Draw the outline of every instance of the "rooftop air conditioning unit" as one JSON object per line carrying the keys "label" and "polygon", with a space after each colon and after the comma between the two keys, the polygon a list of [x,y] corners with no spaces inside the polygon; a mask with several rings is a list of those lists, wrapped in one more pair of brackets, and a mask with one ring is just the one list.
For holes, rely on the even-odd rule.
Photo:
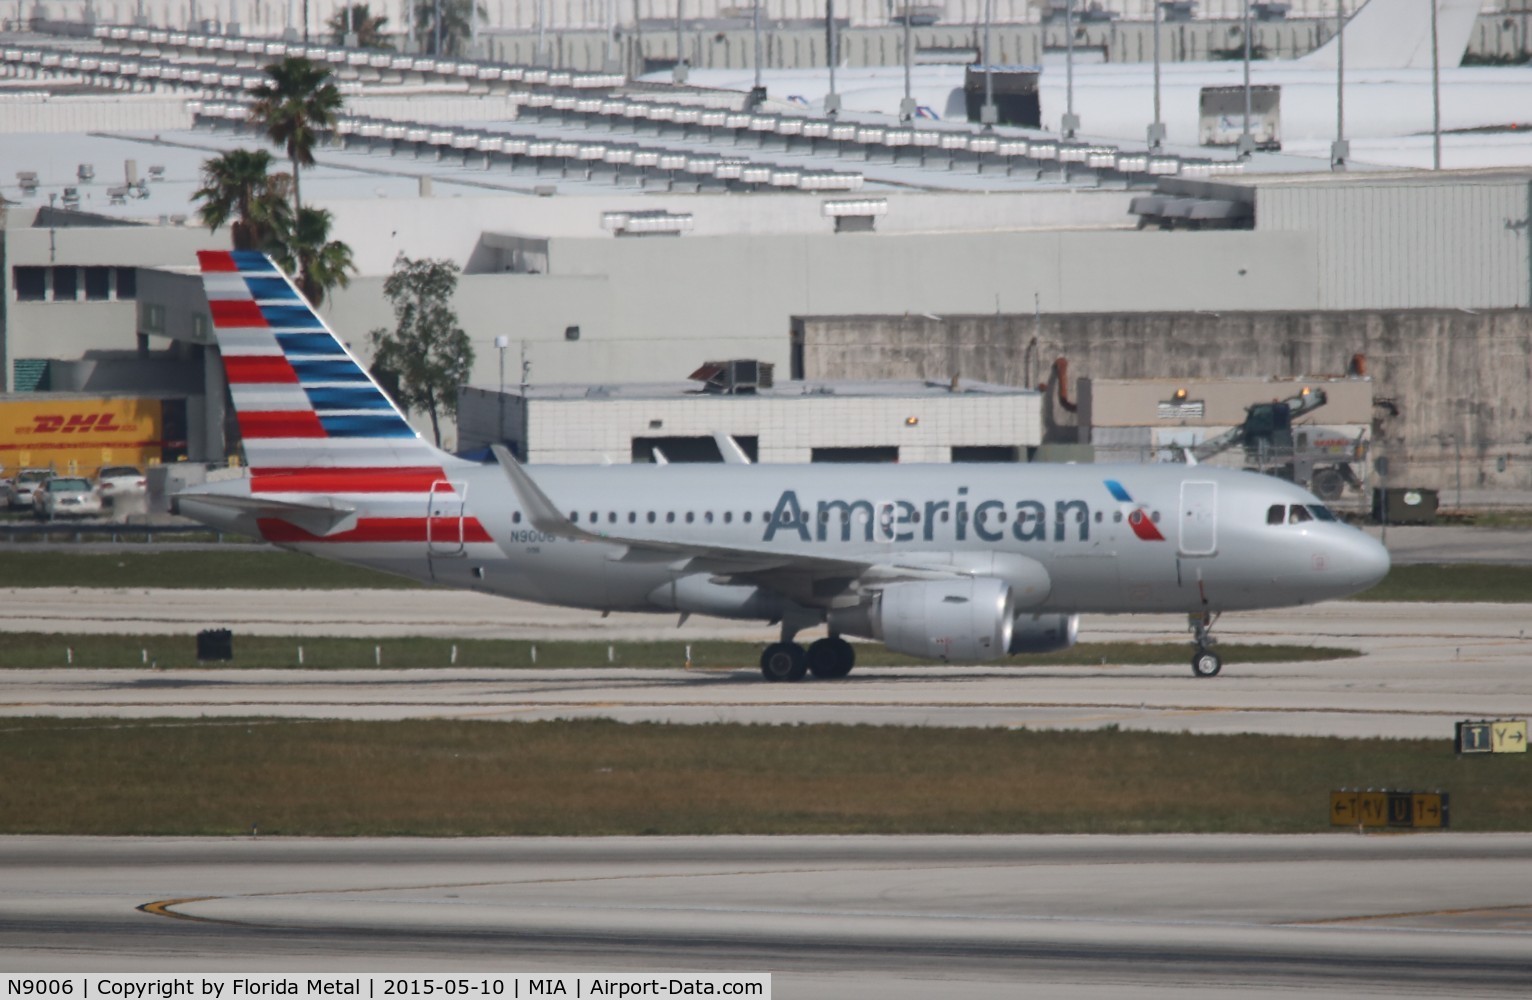
{"label": "rooftop air conditioning unit", "polygon": [[704,392],[716,394],[754,394],[760,389],[771,389],[774,383],[774,364],[751,359],[735,359],[735,360],[707,362],[688,377],[704,383]]}

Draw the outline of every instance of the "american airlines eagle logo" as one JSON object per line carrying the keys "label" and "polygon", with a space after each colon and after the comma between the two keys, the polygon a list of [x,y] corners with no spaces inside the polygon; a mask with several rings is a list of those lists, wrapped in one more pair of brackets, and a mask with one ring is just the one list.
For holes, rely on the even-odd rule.
{"label": "american airlines eagle logo", "polygon": [[1119,502],[1130,527],[1138,539],[1146,541],[1165,541],[1164,537],[1143,506],[1135,503],[1126,489],[1117,480],[1105,480],[1105,485],[1115,500]]}

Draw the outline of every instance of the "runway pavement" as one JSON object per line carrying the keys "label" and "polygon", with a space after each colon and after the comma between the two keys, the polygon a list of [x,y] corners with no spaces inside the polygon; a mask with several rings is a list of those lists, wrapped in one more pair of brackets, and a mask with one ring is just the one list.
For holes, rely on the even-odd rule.
{"label": "runway pavement", "polygon": [[607,838],[603,839],[351,840],[3,838],[0,847],[0,967],[10,971],[770,971],[777,998],[1041,997],[1523,995],[1532,972],[1532,835],[1375,837],[1336,836]]}

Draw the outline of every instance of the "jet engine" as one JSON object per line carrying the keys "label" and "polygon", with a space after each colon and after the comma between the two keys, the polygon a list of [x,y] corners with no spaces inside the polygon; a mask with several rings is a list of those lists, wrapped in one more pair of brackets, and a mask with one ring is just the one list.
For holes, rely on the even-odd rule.
{"label": "jet engine", "polygon": [[1075,645],[1078,636],[1079,618],[1077,614],[1023,614],[1017,616],[1014,622],[1008,652],[1013,654],[1024,653],[1045,653],[1068,649]]}
{"label": "jet engine", "polygon": [[898,583],[885,586],[874,603],[856,608],[831,611],[830,622],[835,631],[879,639],[891,650],[914,656],[960,662],[992,661],[1004,655],[1011,644],[1014,609],[1010,585],[998,579],[981,577],[925,582]]}

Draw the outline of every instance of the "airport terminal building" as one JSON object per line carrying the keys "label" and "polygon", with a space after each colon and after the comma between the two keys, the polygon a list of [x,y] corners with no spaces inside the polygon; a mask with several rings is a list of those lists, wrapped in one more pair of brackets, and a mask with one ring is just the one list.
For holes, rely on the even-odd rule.
{"label": "airport terminal building", "polygon": [[[634,385],[667,384],[717,358],[750,358],[775,366],[775,387],[756,403],[784,395],[815,404],[811,386],[887,380],[1050,388],[1034,435],[866,442],[929,457],[949,449],[1079,443],[1078,419],[1064,405],[1079,378],[1266,379],[1345,374],[1360,357],[1374,388],[1373,447],[1408,482],[1437,486],[1462,463],[1474,487],[1532,489],[1532,447],[1521,428],[1532,405],[1532,167],[1385,171],[1264,152],[1244,161],[1204,149],[1139,150],[1003,128],[992,134],[961,123],[826,122],[776,107],[746,111],[739,93],[627,91],[602,74],[453,90],[428,73],[408,89],[349,79],[347,115],[303,177],[305,197],[333,214],[332,236],[351,246],[358,272],[330,295],[323,313],[356,353],[369,355],[369,331],[394,325],[382,287],[398,255],[449,259],[462,269],[454,305],[477,355],[453,447],[517,437],[498,417],[485,423],[481,404],[502,385],[502,337],[522,403],[612,414]],[[153,392],[183,399],[191,457],[219,461],[229,450],[222,376],[194,266],[196,249],[227,248],[228,234],[197,227],[191,198],[206,158],[263,142],[245,124],[235,92],[258,67],[248,58],[177,90],[119,82],[146,57],[120,46],[86,72],[74,55],[79,93],[0,106],[0,125],[16,139],[0,149],[0,353],[6,391]],[[623,415],[620,432],[547,451],[631,460],[642,430]],[[887,396],[836,388],[837,401],[877,422]],[[805,445],[770,445],[763,429],[760,448],[796,456]],[[35,89],[51,76],[21,76],[14,83]],[[165,66],[195,57],[166,49]]]}

